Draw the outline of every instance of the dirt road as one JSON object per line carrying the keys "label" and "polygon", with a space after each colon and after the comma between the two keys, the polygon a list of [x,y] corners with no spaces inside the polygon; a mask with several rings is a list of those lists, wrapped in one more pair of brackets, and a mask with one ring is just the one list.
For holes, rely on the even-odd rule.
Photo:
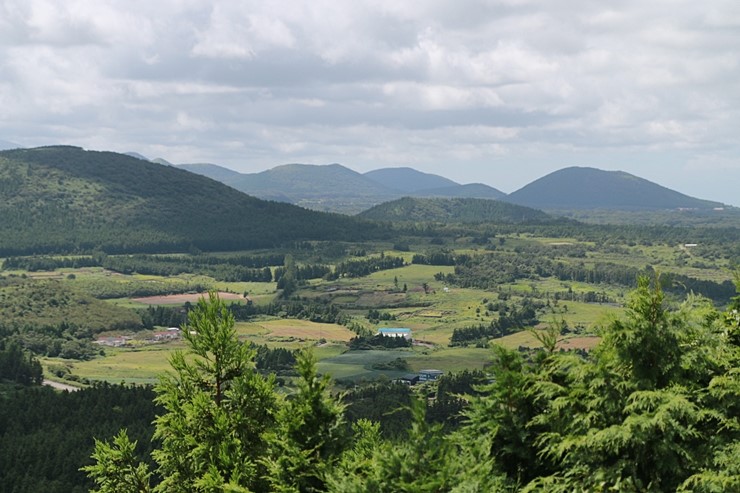
{"label": "dirt road", "polygon": [[74,386],[53,381],[45,379],[43,381],[43,385],[47,385],[59,390],[66,390],[72,392],[80,390],[80,388]]}

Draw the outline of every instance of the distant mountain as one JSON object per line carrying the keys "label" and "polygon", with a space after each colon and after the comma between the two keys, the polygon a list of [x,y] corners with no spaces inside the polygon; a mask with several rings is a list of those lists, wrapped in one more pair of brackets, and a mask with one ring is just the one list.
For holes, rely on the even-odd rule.
{"label": "distant mountain", "polygon": [[192,247],[204,250],[232,250],[275,246],[288,241],[305,240],[333,240],[369,238],[378,232],[378,227],[355,218],[307,210],[287,204],[264,201],[244,194],[213,180],[169,166],[164,166],[117,153],[85,151],[76,147],[55,146],[31,149],[0,151],[0,255],[87,251],[101,249],[109,253],[147,251],[182,251]]}
{"label": "distant mountain", "polygon": [[124,153],[125,155],[133,157],[141,160],[148,161],[150,160],[145,156],[141,154],[136,152],[131,151],[129,152]]}
{"label": "distant mountain", "polygon": [[311,209],[350,213],[355,213],[386,200],[397,197],[397,193],[350,169],[338,164],[325,165],[287,164],[258,173],[242,174],[237,178],[226,181],[232,187],[251,195],[263,198],[278,199],[282,197],[294,203]]}
{"label": "distant mountain", "polygon": [[220,166],[205,164],[184,164],[177,167],[217,180],[250,195],[265,199],[291,203],[316,210],[355,214],[383,202],[399,198],[403,196],[437,197],[499,198],[505,195],[494,188],[481,184],[460,185],[451,180],[435,175],[420,172],[410,168],[386,168],[361,174],[339,164],[323,165],[295,164],[282,165],[259,173],[242,174]]}
{"label": "distant mountain", "polygon": [[569,167],[549,174],[508,195],[504,200],[513,203],[547,210],[560,209],[602,209],[625,210],[648,210],[690,208],[706,209],[723,206],[719,203],[690,197],[657,184],[622,171],[607,171],[586,167]]}
{"label": "distant mountain", "polygon": [[21,148],[23,147],[19,145],[9,141],[1,140],[0,138],[0,150],[15,149]]}
{"label": "distant mountain", "polygon": [[500,199],[507,194],[487,185],[478,183],[472,183],[474,184],[458,185],[441,188],[429,189],[421,190],[410,195],[422,197],[446,197],[469,198],[492,199]]}
{"label": "distant mountain", "polygon": [[359,214],[362,218],[385,221],[442,222],[483,223],[483,222],[512,224],[513,223],[545,223],[550,222],[554,219],[544,212],[531,208],[494,200],[490,200],[470,198],[416,198],[406,197],[401,199],[381,204]]}
{"label": "distant mountain", "polygon": [[219,181],[223,183],[228,184],[232,181],[236,180],[243,176],[241,173],[218,165],[206,163],[194,163],[192,164],[182,164],[174,165],[175,167]]}
{"label": "distant mountain", "polygon": [[167,166],[174,166],[173,164],[166,160],[162,158],[156,158],[149,160],[153,163],[159,164]]}
{"label": "distant mountain", "polygon": [[438,175],[421,172],[409,167],[400,167],[398,168],[384,168],[371,171],[364,174],[364,176],[385,187],[407,194],[411,194],[424,190],[449,188],[460,184]]}

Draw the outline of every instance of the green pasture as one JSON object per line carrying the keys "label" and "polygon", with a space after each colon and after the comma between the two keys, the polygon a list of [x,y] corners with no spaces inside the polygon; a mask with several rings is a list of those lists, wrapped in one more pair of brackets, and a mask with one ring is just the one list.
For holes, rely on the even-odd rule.
{"label": "green pasture", "polygon": [[372,350],[350,351],[319,361],[317,366],[320,373],[329,375],[336,380],[373,380],[378,378],[382,375],[392,378],[396,378],[408,372],[400,371],[376,370],[372,369],[373,364],[387,363],[398,358],[408,359],[411,366],[411,361],[420,356],[415,351],[408,349],[398,349],[396,350]]}
{"label": "green pasture", "polygon": [[183,348],[182,344],[163,344],[140,349],[106,348],[106,356],[88,361],[73,361],[56,358],[43,358],[42,363],[46,368],[50,365],[60,365],[67,366],[72,374],[82,378],[113,383],[155,384],[158,380],[158,375],[170,370],[169,357],[174,350]]}
{"label": "green pasture", "polygon": [[248,322],[237,322],[236,327],[237,335],[243,339],[273,347],[288,347],[283,343],[296,343],[289,346],[302,346],[306,344],[322,340],[344,342],[348,341],[356,335],[345,327],[335,324],[324,324],[298,319],[270,319]]}

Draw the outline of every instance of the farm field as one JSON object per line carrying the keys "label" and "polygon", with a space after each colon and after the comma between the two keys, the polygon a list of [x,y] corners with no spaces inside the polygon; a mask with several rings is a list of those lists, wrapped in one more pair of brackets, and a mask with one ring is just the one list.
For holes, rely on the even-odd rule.
{"label": "farm field", "polygon": [[[537,321],[525,327],[542,329],[551,323],[567,325],[567,330],[557,346],[563,349],[591,349],[598,341],[596,330],[622,314],[624,301],[631,288],[630,283],[614,284],[568,280],[525,271],[539,257],[588,270],[604,264],[638,270],[648,265],[659,271],[685,275],[719,284],[732,278],[728,260],[711,251],[660,242],[606,245],[571,237],[538,236],[527,233],[502,235],[482,246],[465,237],[444,239],[442,248],[417,239],[409,242],[410,251],[397,251],[384,242],[342,245],[341,253],[334,244],[328,257],[309,248],[294,253],[297,266],[320,262],[329,271],[341,263],[370,263],[390,258],[402,258],[405,266],[392,268],[371,268],[361,275],[322,276],[299,281],[289,300],[284,297],[276,277],[269,282],[239,281],[186,272],[174,275],[123,273],[100,267],[60,268],[52,270],[6,270],[2,274],[18,281],[6,281],[4,291],[11,300],[15,293],[27,293],[29,285],[44,286],[44,291],[31,298],[75,300],[78,292],[90,298],[82,312],[95,306],[98,319],[107,317],[117,322],[66,334],[67,340],[81,334],[137,335],[131,327],[149,309],[184,311],[183,304],[194,304],[207,290],[217,290],[226,302],[244,306],[248,298],[254,308],[236,323],[238,338],[273,349],[313,347],[320,362],[319,369],[342,381],[394,378],[405,372],[376,368],[400,357],[407,361],[409,371],[430,368],[452,371],[483,368],[490,356],[484,341],[472,340],[461,346],[449,347],[455,330],[494,326],[501,317],[516,312],[526,302],[534,305]],[[182,343],[137,344],[135,348],[105,348],[105,355],[82,360],[46,356],[43,361],[47,367],[66,366],[75,379],[152,384],[168,366],[168,355]],[[458,266],[410,263],[416,254],[439,250],[453,256],[519,259],[522,271],[482,288],[471,282],[460,286]],[[348,351],[348,342],[360,332],[375,334],[380,327],[411,328],[416,345],[411,349]],[[511,348],[536,348],[540,344],[530,332],[515,327],[510,334],[491,342]],[[247,252],[211,254],[210,261],[252,255]],[[30,307],[18,305],[6,317],[20,317]],[[170,326],[170,322],[154,323],[161,328],[147,326],[151,332]],[[51,291],[57,286],[67,294],[62,298]],[[282,265],[272,265],[269,270],[276,276]],[[287,305],[303,306],[290,315]],[[336,309],[331,316],[323,311],[330,306]],[[187,259],[187,253],[167,257]],[[46,310],[33,304],[34,313]],[[675,304],[682,294],[671,297]],[[501,273],[491,269],[491,277]],[[53,320],[54,314],[40,320]],[[123,309],[130,317],[122,318]],[[371,311],[378,318],[370,320]]]}

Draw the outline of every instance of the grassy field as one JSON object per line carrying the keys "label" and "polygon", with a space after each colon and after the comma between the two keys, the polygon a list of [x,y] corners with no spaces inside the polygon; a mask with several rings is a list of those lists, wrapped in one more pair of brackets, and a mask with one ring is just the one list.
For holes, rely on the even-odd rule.
{"label": "grassy field", "polygon": [[173,350],[185,348],[182,344],[171,344],[153,346],[138,350],[106,348],[106,356],[88,361],[73,361],[56,358],[44,358],[41,363],[46,367],[53,365],[60,365],[67,366],[71,373],[81,378],[118,383],[153,384],[158,381],[158,376],[170,369],[169,357]]}
{"label": "grassy field", "polygon": [[[312,279],[294,293],[301,300],[332,302],[357,323],[373,331],[380,327],[406,327],[412,329],[414,339],[426,343],[407,350],[379,351],[347,351],[347,343],[355,334],[347,328],[337,324],[319,324],[305,320],[281,319],[266,316],[236,324],[239,339],[273,347],[295,349],[312,346],[318,358],[320,370],[342,380],[394,378],[405,372],[373,369],[373,365],[383,364],[400,357],[407,360],[410,371],[431,368],[447,371],[481,368],[490,360],[490,349],[449,347],[450,338],[455,328],[489,324],[499,316],[489,305],[504,300],[514,306],[526,295],[548,306],[538,313],[539,328],[562,321],[578,332],[565,337],[558,344],[565,349],[592,348],[599,340],[590,334],[622,314],[627,287],[560,281],[554,278],[524,279],[508,284],[498,285],[489,291],[456,287],[434,279],[435,273],[454,274],[452,266],[407,265],[400,268],[375,272],[363,278]],[[723,281],[732,277],[724,259],[715,260],[698,257],[696,252],[678,245],[626,244],[594,251],[597,245],[570,238],[546,238],[523,235],[505,235],[503,245],[494,240],[490,246],[511,254],[513,248],[538,246],[538,251],[552,252],[553,260],[590,265],[605,262],[640,268],[651,265],[657,270],[686,274],[696,278]],[[187,274],[171,277],[117,274],[100,268],[81,268],[49,272],[17,273],[38,280],[54,279],[85,293],[95,294],[120,308],[142,308],[153,301],[138,302],[128,293],[149,286],[161,287],[163,291],[186,292],[196,286],[249,296],[257,305],[272,302],[279,296],[275,283],[221,282],[208,277]],[[182,344],[162,344],[136,348],[106,349],[106,357],[81,362],[46,358],[46,365],[71,365],[71,372],[80,378],[115,382],[154,383],[161,372],[168,370],[168,355]],[[523,331],[492,341],[510,348],[536,347],[540,344],[530,332]],[[614,303],[597,304],[555,299],[554,292],[581,295],[588,292],[605,293]],[[461,254],[497,254],[471,244],[469,238],[448,239],[443,246]],[[373,255],[402,256],[408,263],[414,253],[392,251],[389,244],[362,245]],[[586,258],[556,257],[568,247],[580,245],[586,249]],[[370,308],[392,315],[394,319],[372,324],[366,317]],[[440,245],[414,245],[419,252],[437,249]]]}
{"label": "grassy field", "polygon": [[295,342],[299,343],[314,342],[321,340],[346,342],[356,335],[343,326],[332,324],[321,324],[305,320],[285,319],[278,319],[250,322],[238,322],[235,327],[240,338],[262,344],[277,345],[281,342]]}

